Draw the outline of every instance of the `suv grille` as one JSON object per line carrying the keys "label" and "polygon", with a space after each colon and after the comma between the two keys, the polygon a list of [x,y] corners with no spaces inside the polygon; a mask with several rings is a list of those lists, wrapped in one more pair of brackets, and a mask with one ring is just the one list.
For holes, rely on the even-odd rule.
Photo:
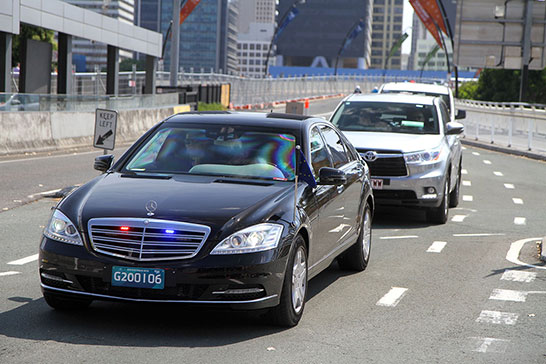
{"label": "suv grille", "polygon": [[[403,155],[400,151],[385,151],[377,150],[357,149],[358,151],[365,160],[370,169],[370,173],[372,177],[402,177],[408,175],[407,169]],[[374,161],[369,161],[364,158],[364,154],[370,151],[374,151],[377,155],[377,159]]]}
{"label": "suv grille", "polygon": [[152,261],[186,259],[193,257],[197,254],[208,237],[210,230],[208,226],[164,220],[133,218],[95,218],[88,221],[88,229],[92,248],[99,253],[121,258],[137,261]]}

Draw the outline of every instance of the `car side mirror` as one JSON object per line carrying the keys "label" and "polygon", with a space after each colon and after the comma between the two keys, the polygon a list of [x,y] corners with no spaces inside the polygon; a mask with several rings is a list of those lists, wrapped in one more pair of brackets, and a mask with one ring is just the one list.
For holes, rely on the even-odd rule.
{"label": "car side mirror", "polygon": [[95,169],[104,173],[105,172],[111,167],[113,163],[114,157],[113,155],[103,155],[95,158],[94,165],[94,169]]}
{"label": "car side mirror", "polygon": [[456,113],[455,119],[465,119],[466,117],[466,110],[457,110],[457,115]]}
{"label": "car side mirror", "polygon": [[464,130],[464,125],[460,123],[456,122],[448,122],[446,126],[446,135],[456,135],[461,134]]}
{"label": "car side mirror", "polygon": [[319,185],[341,185],[346,183],[347,179],[346,174],[342,171],[338,169],[327,167],[322,167],[319,171]]}

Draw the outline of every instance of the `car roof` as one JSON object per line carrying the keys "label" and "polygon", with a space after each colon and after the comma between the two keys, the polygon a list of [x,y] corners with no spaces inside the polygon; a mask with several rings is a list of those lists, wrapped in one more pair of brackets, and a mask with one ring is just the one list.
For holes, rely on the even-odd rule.
{"label": "car roof", "polygon": [[279,113],[245,112],[219,111],[211,112],[187,112],[176,114],[165,120],[165,123],[186,123],[209,124],[243,125],[246,126],[260,126],[269,129],[291,129],[296,131],[301,130],[302,125],[318,121],[325,121],[323,119],[311,116],[291,114]]}
{"label": "car roof", "polygon": [[436,94],[449,95],[449,89],[447,86],[434,84],[417,83],[411,82],[390,82],[385,84],[381,87],[381,91],[397,91],[404,92],[402,91],[415,92],[434,93]]}
{"label": "car roof", "polygon": [[429,105],[433,105],[435,97],[433,96],[414,95],[408,94],[395,94],[391,93],[379,94],[375,93],[373,94],[353,94],[346,98],[345,101],[356,102],[370,102],[399,103],[420,104]]}

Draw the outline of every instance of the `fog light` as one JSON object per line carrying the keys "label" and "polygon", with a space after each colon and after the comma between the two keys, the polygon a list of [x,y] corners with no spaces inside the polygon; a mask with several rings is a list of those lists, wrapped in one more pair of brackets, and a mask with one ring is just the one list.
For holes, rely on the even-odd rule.
{"label": "fog light", "polygon": [[436,189],[433,187],[428,187],[426,190],[428,194],[434,194],[436,193]]}

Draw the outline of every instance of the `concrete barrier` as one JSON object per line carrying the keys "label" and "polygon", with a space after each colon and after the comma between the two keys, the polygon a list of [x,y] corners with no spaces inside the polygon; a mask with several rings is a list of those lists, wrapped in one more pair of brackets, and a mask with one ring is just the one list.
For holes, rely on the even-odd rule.
{"label": "concrete barrier", "polygon": [[[95,117],[95,112],[1,112],[0,117],[0,155],[15,154],[29,152],[41,152],[76,147],[93,146],[93,141]],[[124,143],[133,141],[158,122],[175,113],[190,110],[182,105],[163,108],[145,108],[119,111],[117,128],[116,143]]]}

